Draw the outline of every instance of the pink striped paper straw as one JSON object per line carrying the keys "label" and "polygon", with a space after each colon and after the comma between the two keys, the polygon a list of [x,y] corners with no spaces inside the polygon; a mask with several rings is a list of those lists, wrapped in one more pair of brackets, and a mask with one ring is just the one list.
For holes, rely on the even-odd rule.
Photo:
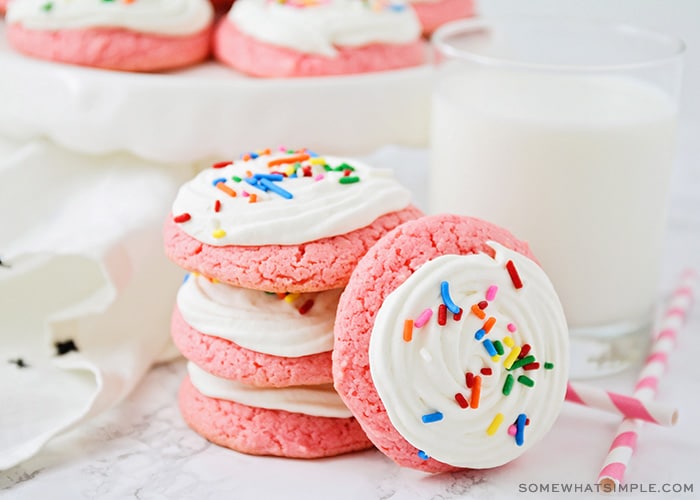
{"label": "pink striped paper straw", "polygon": [[678,417],[678,410],[668,405],[652,401],[645,402],[637,398],[599,389],[595,387],[582,384],[569,382],[567,386],[566,401],[576,403],[587,407],[618,414],[626,418],[633,418],[664,426],[672,426],[676,424]]}
{"label": "pink striped paper straw", "polygon": [[[656,394],[658,381],[667,366],[669,353],[675,345],[678,332],[685,322],[688,313],[692,304],[695,284],[697,276],[695,270],[688,270],[683,273],[680,285],[673,293],[659,325],[650,353],[640,374],[634,392],[634,397],[646,402],[652,399]],[[627,466],[636,448],[637,437],[643,421],[632,418],[625,418],[620,425],[598,477],[598,482],[606,493],[615,491],[624,478]]]}

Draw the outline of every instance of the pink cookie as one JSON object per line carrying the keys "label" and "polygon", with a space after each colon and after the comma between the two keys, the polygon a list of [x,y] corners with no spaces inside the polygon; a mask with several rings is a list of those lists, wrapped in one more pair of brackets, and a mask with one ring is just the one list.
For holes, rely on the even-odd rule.
{"label": "pink cookie", "polygon": [[184,419],[192,429],[213,443],[248,454],[303,458],[321,458],[366,449],[372,446],[360,426],[354,418],[321,417],[278,410],[257,408],[225,400],[211,398],[203,395],[195,388],[189,377],[184,380],[179,393],[179,406]]}
{"label": "pink cookie", "polygon": [[4,14],[6,10],[7,0],[0,0],[0,14]]}
{"label": "pink cookie", "polygon": [[417,39],[409,43],[397,44],[375,43],[357,47],[336,47],[337,54],[333,57],[316,54],[303,53],[290,48],[273,45],[256,39],[242,32],[232,23],[225,19],[216,28],[214,47],[215,56],[224,63],[244,73],[261,77],[310,77],[314,76],[355,74],[396,69],[420,65],[425,61],[425,50],[421,41]]}
{"label": "pink cookie", "polygon": [[297,385],[314,385],[332,382],[331,363],[331,352],[327,352],[299,357],[284,357],[260,353],[243,348],[228,340],[199,332],[185,322],[179,310],[175,308],[172,318],[171,332],[174,343],[183,356],[212,374],[222,378],[234,380],[261,387],[283,387]]}
{"label": "pink cookie", "polygon": [[211,27],[192,35],[182,36],[162,36],[112,28],[76,29],[69,29],[57,31],[48,31],[28,29],[19,24],[8,24],[7,34],[10,44],[17,50],[32,57],[71,64],[123,71],[150,72],[175,69],[192,65],[204,60],[209,56]]}
{"label": "pink cookie", "polygon": [[344,287],[357,262],[373,244],[387,232],[405,221],[417,218],[422,214],[417,208],[410,206],[402,210],[381,216],[369,225],[346,234],[321,239],[297,245],[230,246],[215,246],[203,243],[185,233],[171,217],[166,221],[164,229],[165,250],[169,258],[186,270],[198,272],[208,277],[236,286],[275,292],[296,292],[301,293],[325,290]]}
{"label": "pink cookie", "polygon": [[[459,468],[486,468],[509,462],[549,430],[564,399],[568,360],[567,326],[558,299],[546,276],[532,258],[529,247],[506,230],[481,220],[453,215],[437,215],[405,223],[382,238],[360,261],[339,303],[336,319],[333,365],[334,386],[376,447],[400,465],[434,473]],[[520,425],[517,439],[506,433],[511,422]],[[533,357],[516,362],[521,351]],[[519,404],[534,394],[530,406]],[[478,375],[478,389],[472,385]],[[502,395],[513,391],[512,399]],[[548,404],[535,406],[541,399]]]}
{"label": "pink cookie", "polygon": [[424,34],[430,34],[443,24],[455,20],[472,16],[474,15],[474,0],[414,0],[409,3],[416,13],[422,26]]}

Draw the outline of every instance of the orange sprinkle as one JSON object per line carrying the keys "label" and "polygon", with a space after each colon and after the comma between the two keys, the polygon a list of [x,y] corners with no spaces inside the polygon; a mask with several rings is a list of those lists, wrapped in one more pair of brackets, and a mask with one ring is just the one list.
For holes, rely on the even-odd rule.
{"label": "orange sprinkle", "polygon": [[477,304],[475,304],[471,307],[471,311],[480,319],[484,319],[486,316],[482,309],[479,308]]}
{"label": "orange sprinkle", "polygon": [[409,343],[412,339],[413,327],[413,319],[406,319],[404,323],[403,336],[403,340]]}
{"label": "orange sprinkle", "polygon": [[243,156],[243,160],[245,161],[249,161],[251,159],[251,155],[250,154],[246,154]]}
{"label": "orange sprinkle", "polygon": [[236,197],[237,195],[236,191],[232,189],[223,182],[216,183],[216,187],[227,194],[232,197]]}
{"label": "orange sprinkle", "polygon": [[265,155],[269,155],[271,154],[271,150],[268,148],[264,150],[262,154]]}
{"label": "orange sprinkle", "polygon": [[280,158],[275,159],[268,162],[268,167],[270,167],[284,164],[293,163],[304,161],[309,159],[310,157],[307,153],[298,155]]}
{"label": "orange sprinkle", "polygon": [[484,324],[482,328],[486,333],[489,333],[496,321],[497,320],[493,317],[489,317],[487,321]]}
{"label": "orange sprinkle", "polygon": [[249,195],[249,203],[255,203],[257,200],[257,194],[253,193]]}
{"label": "orange sprinkle", "polygon": [[478,375],[474,377],[474,381],[471,394],[471,402],[470,406],[474,409],[478,408],[480,398],[481,388],[481,384],[482,380],[481,376]]}
{"label": "orange sprinkle", "polygon": [[253,173],[249,170],[246,170],[246,177],[253,177]]}

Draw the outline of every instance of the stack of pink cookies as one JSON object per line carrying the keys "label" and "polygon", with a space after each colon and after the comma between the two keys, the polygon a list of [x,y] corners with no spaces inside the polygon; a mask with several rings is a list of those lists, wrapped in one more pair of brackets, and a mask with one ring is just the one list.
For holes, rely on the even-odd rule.
{"label": "stack of pink cookies", "polygon": [[172,322],[172,338],[190,364],[178,398],[183,417],[194,430],[214,443],[247,453],[307,458],[330,456],[371,447],[370,441],[332,386],[333,325],[339,297],[358,261],[376,241],[396,226],[421,214],[409,204],[409,193],[388,173],[348,159],[321,157],[308,150],[266,150],[245,154],[240,160],[215,164],[181,187],[164,230],[166,252],[173,261],[190,272],[179,292]]}

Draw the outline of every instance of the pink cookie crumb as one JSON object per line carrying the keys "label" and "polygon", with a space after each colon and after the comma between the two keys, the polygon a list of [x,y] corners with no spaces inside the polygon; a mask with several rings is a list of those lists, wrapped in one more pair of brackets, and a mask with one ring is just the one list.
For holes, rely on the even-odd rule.
{"label": "pink cookie crumb", "polygon": [[371,448],[372,445],[354,418],[341,418],[319,417],[279,410],[256,408],[233,402],[206,397],[195,388],[188,377],[182,383],[179,393],[179,406],[185,422],[196,432],[215,444],[248,454],[301,458],[313,458],[328,457],[350,452]]}
{"label": "pink cookie crumb", "polygon": [[19,24],[11,24],[6,27],[9,44],[20,52],[33,57],[53,61],[105,69],[140,72],[151,72],[167,70],[190,66],[207,58],[210,52],[212,28],[208,28],[192,35],[178,37],[149,34],[114,28],[72,29],[49,31],[28,29]]}
{"label": "pink cookie crumb", "polygon": [[414,10],[422,26],[424,34],[429,35],[441,25],[451,21],[472,16],[475,14],[474,4],[473,0],[428,0],[426,1],[412,1],[410,4]]}
{"label": "pink cookie crumb", "polygon": [[418,39],[413,42],[404,44],[375,44],[359,47],[336,47],[337,56],[333,58],[315,54],[306,54],[284,47],[277,46],[260,41],[240,31],[233,23],[223,19],[216,29],[214,40],[214,53],[219,60],[240,71],[253,76],[264,77],[302,77],[355,74],[388,70],[420,65],[425,62],[425,48],[422,41]]}

